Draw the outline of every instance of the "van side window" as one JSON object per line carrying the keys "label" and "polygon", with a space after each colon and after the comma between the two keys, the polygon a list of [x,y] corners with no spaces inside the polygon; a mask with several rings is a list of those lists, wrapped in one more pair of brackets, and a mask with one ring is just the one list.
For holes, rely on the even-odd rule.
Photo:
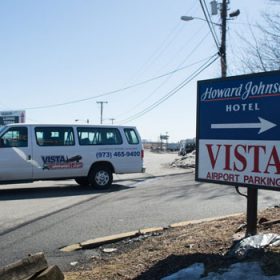
{"label": "van side window", "polygon": [[83,127],[77,127],[79,143],[81,145],[118,145],[122,144],[122,138],[118,129],[117,128],[113,128]]}
{"label": "van side window", "polygon": [[36,140],[38,145],[41,146],[71,146],[75,145],[73,129],[70,127],[36,127],[35,130]]}
{"label": "van side window", "polygon": [[132,128],[125,128],[124,130],[126,138],[129,144],[139,144],[139,140],[137,135],[134,129]]}
{"label": "van side window", "polygon": [[12,127],[3,135],[1,136],[0,143],[0,147],[27,147],[28,145],[28,135],[27,131],[28,131],[26,127]]}

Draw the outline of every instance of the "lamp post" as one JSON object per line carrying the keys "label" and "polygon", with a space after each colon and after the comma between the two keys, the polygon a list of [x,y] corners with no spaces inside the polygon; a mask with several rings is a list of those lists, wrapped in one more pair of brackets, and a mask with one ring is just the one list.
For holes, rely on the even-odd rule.
{"label": "lamp post", "polygon": [[[195,19],[200,20],[207,22],[205,19],[199,17],[185,16],[181,16],[181,20],[186,21],[190,21]],[[213,22],[211,22],[211,23],[220,27],[221,27],[221,24]]]}

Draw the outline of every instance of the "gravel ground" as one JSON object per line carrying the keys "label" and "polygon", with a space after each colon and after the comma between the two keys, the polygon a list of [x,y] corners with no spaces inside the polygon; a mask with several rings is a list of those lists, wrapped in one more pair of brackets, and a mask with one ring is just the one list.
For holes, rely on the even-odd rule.
{"label": "gravel ground", "polygon": [[[258,261],[260,263],[265,275],[279,275],[280,280],[280,247],[270,247],[260,250],[252,252],[242,259],[234,257],[229,254],[230,249],[235,243],[234,238],[244,236],[245,232],[245,228],[239,225],[244,225],[245,217],[241,215],[211,221],[198,223],[191,223],[186,226],[166,229],[160,232],[104,246],[91,250],[92,258],[87,262],[74,267],[73,270],[65,273],[66,280],[90,280],[115,279],[122,280],[126,279],[147,280],[158,279],[176,272],[195,263],[204,263],[206,269],[205,274],[216,271],[221,268],[227,268],[232,264],[238,262]],[[278,207],[265,210],[259,213],[260,221],[271,221],[279,218],[280,210]],[[280,222],[266,226],[258,224],[258,233],[272,233],[280,234]]]}

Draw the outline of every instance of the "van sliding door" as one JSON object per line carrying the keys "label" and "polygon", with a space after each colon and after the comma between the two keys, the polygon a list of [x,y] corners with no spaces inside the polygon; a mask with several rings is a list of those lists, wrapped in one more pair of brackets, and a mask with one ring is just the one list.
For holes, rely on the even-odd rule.
{"label": "van sliding door", "polygon": [[38,179],[61,178],[71,178],[81,176],[81,171],[83,167],[83,159],[81,154],[77,148],[75,148],[75,140],[73,128],[70,126],[43,126],[41,127],[35,127],[34,134],[35,132],[35,142],[33,146],[33,156],[38,165],[34,170],[34,178]]}

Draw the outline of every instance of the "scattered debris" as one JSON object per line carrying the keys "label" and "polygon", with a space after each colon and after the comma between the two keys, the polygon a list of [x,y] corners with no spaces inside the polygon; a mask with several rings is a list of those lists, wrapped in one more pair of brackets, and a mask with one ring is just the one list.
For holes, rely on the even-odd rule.
{"label": "scattered debris", "polygon": [[185,247],[191,249],[196,245],[194,244],[186,244]]}
{"label": "scattered debris", "polygon": [[247,224],[248,223],[243,223],[236,229],[235,233],[237,233],[241,231],[245,228],[246,228]]}
{"label": "scattered debris", "polygon": [[70,264],[71,266],[75,266],[79,263],[76,261],[72,262]]}
{"label": "scattered debris", "polygon": [[268,222],[268,219],[264,218],[266,217],[263,217],[259,218],[258,224],[260,224],[260,225],[266,222]]}
{"label": "scattered debris", "polygon": [[270,226],[274,224],[280,223],[280,219],[274,219],[276,220],[267,221],[269,220],[265,221],[264,221],[261,223],[260,224],[264,226]]}
{"label": "scattered debris", "polygon": [[115,248],[104,248],[102,251],[105,253],[111,253],[117,251],[117,249]]}
{"label": "scattered debris", "polygon": [[245,232],[239,232],[234,234],[233,235],[233,241],[239,241],[245,238],[246,237]]}
{"label": "scattered debris", "polygon": [[229,254],[241,259],[247,256],[250,251],[256,249],[260,249],[264,248],[268,246],[280,246],[280,235],[271,233],[266,233],[268,234],[261,234],[248,237],[240,241],[239,243],[235,245]]}

